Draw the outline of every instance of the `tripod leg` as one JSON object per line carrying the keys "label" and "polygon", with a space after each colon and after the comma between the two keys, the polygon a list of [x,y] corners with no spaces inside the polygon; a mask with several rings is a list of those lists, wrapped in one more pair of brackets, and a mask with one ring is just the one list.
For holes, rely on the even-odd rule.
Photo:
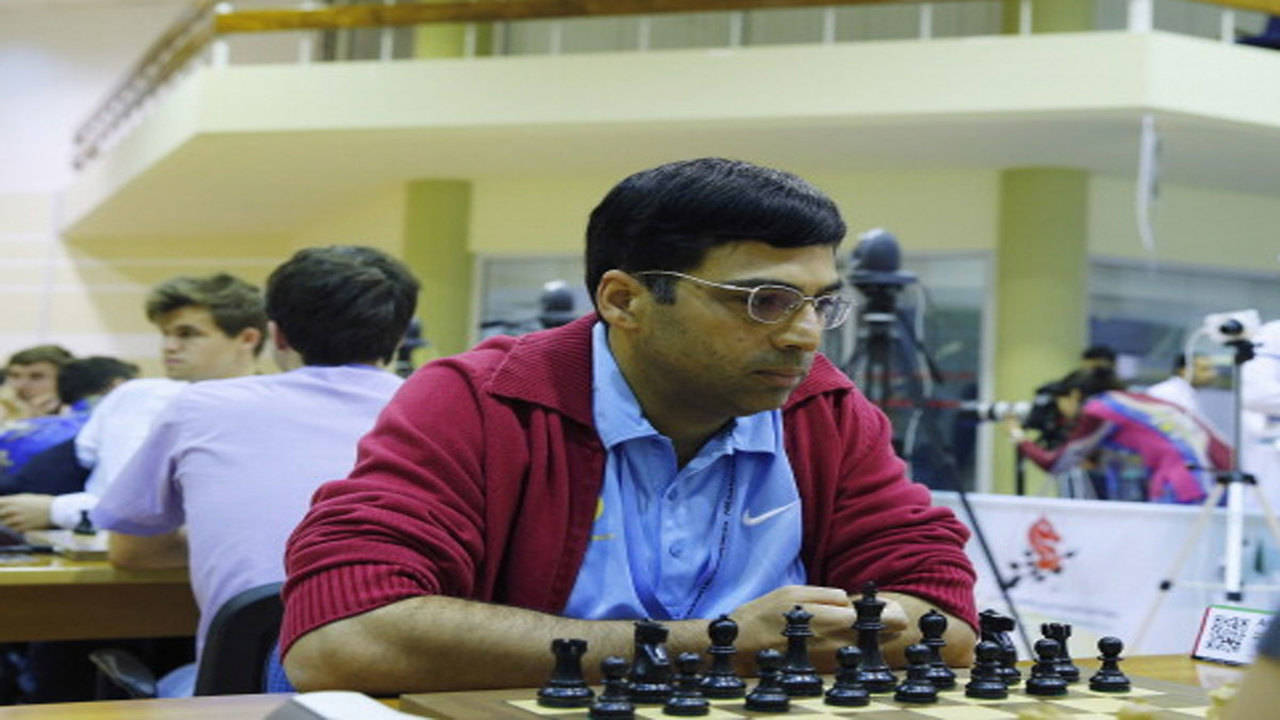
{"label": "tripod leg", "polygon": [[1280,524],[1270,504],[1262,490],[1257,484],[1251,484],[1257,499],[1263,510],[1263,516],[1267,524],[1273,538],[1276,542],[1279,549],[1280,547]]}
{"label": "tripod leg", "polygon": [[1204,530],[1211,515],[1225,491],[1226,485],[1219,483],[1214,486],[1202,505],[1191,532],[1183,543],[1176,558],[1169,571],[1159,585],[1159,592],[1148,609],[1129,652],[1136,652],[1140,649],[1166,593],[1172,588],[1175,579],[1181,574],[1181,570]]}

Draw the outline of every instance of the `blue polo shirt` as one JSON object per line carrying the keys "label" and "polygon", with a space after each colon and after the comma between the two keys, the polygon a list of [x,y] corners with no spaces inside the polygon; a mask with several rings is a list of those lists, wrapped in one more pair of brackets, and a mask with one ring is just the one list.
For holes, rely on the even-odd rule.
{"label": "blue polo shirt", "polygon": [[593,410],[596,427],[607,452],[603,482],[590,544],[563,614],[581,619],[629,619],[647,617],[661,620],[716,617],[783,585],[805,583],[806,575],[800,556],[802,530],[800,500],[784,446],[781,411],[775,410],[737,418],[707,441],[687,465],[679,468],[673,444],[650,425],[616,363],[606,340],[606,325],[597,322],[593,330]]}

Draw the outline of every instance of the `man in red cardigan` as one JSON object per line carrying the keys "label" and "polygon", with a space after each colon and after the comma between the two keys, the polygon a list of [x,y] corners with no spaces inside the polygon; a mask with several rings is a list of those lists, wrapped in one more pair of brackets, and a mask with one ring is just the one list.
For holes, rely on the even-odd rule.
{"label": "man in red cardigan", "polygon": [[835,648],[853,642],[851,595],[872,580],[883,590],[886,655],[900,662],[902,647],[918,638],[916,618],[933,607],[949,616],[947,659],[967,663],[974,641],[973,569],[962,550],[969,533],[947,509],[931,507],[927,490],[910,482],[892,448],[889,421],[817,350],[823,330],[842,323],[851,310],[834,259],[846,229],[832,200],[796,176],[746,163],[711,158],[667,164],[624,179],[593,211],[587,233],[587,281],[597,313],[559,328],[515,338],[495,337],[466,353],[429,364],[407,381],[361,444],[351,477],[323,486],[289,543],[281,646],[290,680],[300,689],[346,688],[374,693],[539,685],[548,673],[552,637],[586,638],[588,672],[607,654],[630,656],[634,618],[653,617],[670,627],[670,652],[705,649],[707,619],[728,612],[738,621],[740,657],[784,644],[782,612],[799,603],[812,613],[814,662],[829,671]]}

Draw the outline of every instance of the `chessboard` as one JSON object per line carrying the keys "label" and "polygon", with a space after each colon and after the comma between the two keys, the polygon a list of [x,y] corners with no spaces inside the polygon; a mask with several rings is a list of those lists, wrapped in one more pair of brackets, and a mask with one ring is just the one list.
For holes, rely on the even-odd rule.
{"label": "chessboard", "polygon": [[[1134,706],[1150,711],[1150,717],[1160,720],[1186,720],[1190,718],[1205,718],[1210,704],[1206,692],[1199,687],[1131,676],[1132,689],[1124,694],[1089,691],[1087,681],[1071,685],[1066,696],[1043,698],[1026,695],[1019,686],[1010,688],[1008,699],[984,700],[966,698],[962,689],[940,692],[938,702],[925,705],[914,705],[895,702],[891,693],[873,695],[868,706],[841,708],[825,705],[821,698],[792,698],[790,711],[783,713],[759,713],[745,710],[742,700],[711,700],[711,714],[701,716],[715,720],[761,717],[814,720],[841,718],[863,720],[1017,720],[1020,714],[1035,708],[1045,709],[1045,717],[1066,720],[1115,720],[1123,707]],[[403,695],[400,700],[400,709],[408,713],[442,719],[491,718],[498,720],[531,720],[538,717],[562,720],[583,720],[589,716],[586,709],[568,710],[542,707],[536,703],[536,689],[416,694]],[[637,718],[667,718],[659,705],[636,707]],[[969,673],[962,670],[956,672],[962,686]]]}

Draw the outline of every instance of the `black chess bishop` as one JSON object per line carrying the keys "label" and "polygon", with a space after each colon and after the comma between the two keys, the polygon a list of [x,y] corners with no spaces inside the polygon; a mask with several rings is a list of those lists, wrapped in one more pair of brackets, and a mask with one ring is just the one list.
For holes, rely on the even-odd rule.
{"label": "black chess bishop", "polygon": [[808,639],[814,635],[810,625],[812,614],[804,610],[802,606],[798,605],[784,614],[786,625],[782,635],[788,639],[787,653],[780,674],[780,682],[785,692],[793,697],[822,696],[823,684],[810,660],[807,645]]}

